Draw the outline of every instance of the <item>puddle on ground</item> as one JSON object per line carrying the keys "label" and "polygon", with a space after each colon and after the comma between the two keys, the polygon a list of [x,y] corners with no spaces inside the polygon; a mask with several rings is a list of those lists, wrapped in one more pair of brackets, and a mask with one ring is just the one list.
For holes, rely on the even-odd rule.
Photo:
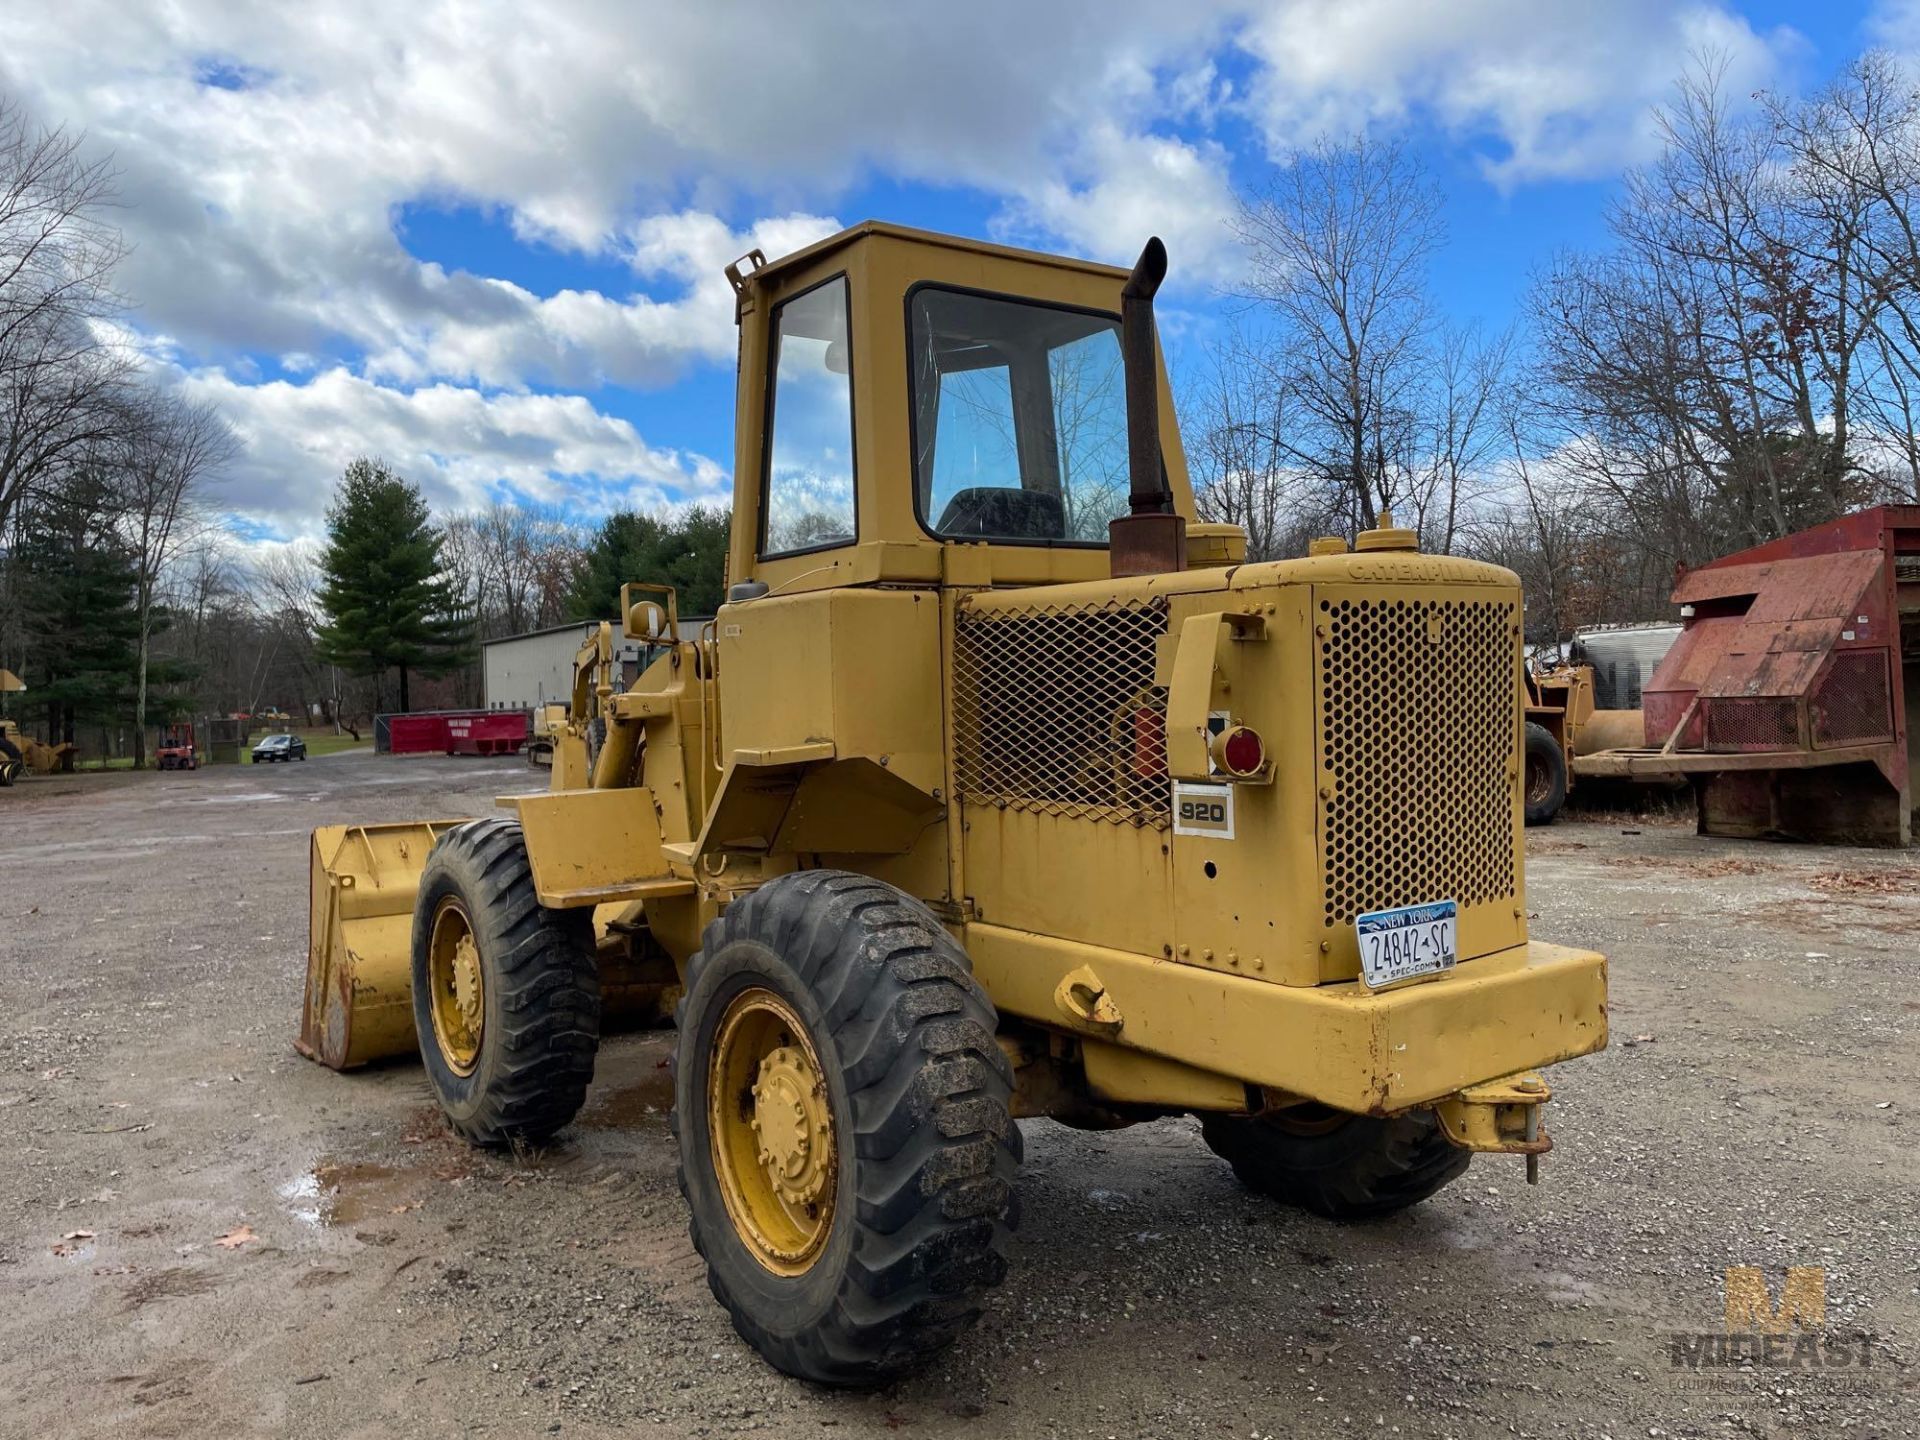
{"label": "puddle on ground", "polygon": [[672,1107],[674,1090],[671,1070],[663,1065],[651,1068],[639,1082],[592,1093],[576,1122],[580,1127],[607,1130],[637,1128],[664,1123]]}
{"label": "puddle on ground", "polygon": [[279,1188],[280,1197],[294,1218],[314,1227],[349,1226],[386,1215],[396,1215],[419,1207],[429,1189],[431,1177],[424,1169],[359,1162],[336,1162],[323,1160]]}

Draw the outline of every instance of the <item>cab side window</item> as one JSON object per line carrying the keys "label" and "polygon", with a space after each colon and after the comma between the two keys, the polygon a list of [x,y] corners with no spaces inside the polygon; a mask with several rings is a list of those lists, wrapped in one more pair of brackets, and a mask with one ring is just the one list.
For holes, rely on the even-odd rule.
{"label": "cab side window", "polygon": [[767,557],[853,543],[856,533],[847,281],[839,276],[780,304],[773,315],[773,385],[769,403],[766,481],[761,554]]}

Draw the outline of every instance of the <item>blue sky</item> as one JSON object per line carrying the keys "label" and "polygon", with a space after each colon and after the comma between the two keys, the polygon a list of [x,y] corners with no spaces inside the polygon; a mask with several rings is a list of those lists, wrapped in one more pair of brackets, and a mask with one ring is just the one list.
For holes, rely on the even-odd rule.
{"label": "blue sky", "polygon": [[1651,154],[1650,113],[1692,55],[1718,54],[1734,93],[1814,87],[1865,45],[1920,42],[1917,0],[1852,5],[1626,0],[1603,5],[1526,0],[1215,0],[937,5],[732,0],[708,6],[560,0],[536,7],[348,0],[300,11],[215,0],[76,0],[0,13],[0,85],[48,123],[79,127],[121,169],[132,331],[160,379],[223,408],[247,447],[220,495],[240,539],[257,546],[314,535],[338,470],[357,453],[385,454],[447,511],[512,494],[580,515],[725,498],[731,461],[732,329],[720,264],[756,244],[774,254],[869,216],[1126,262],[1150,230],[1166,236],[1175,270],[1163,303],[1177,365],[1197,368],[1230,316],[1238,256],[1227,225],[1236,191],[1259,183],[1296,143],[1364,128],[1406,139],[1442,187],[1450,242],[1434,262],[1435,294],[1451,319],[1511,321],[1532,271],[1561,249],[1598,246],[1620,171]]}

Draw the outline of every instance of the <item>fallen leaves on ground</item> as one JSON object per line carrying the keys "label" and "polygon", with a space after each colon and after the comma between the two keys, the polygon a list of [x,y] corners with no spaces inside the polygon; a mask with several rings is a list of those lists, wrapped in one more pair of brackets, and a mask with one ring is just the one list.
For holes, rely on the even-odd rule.
{"label": "fallen leaves on ground", "polygon": [[1807,882],[1812,888],[1828,893],[1882,894],[1889,895],[1920,893],[1920,871],[1901,869],[1874,869],[1822,872],[1809,877]]}

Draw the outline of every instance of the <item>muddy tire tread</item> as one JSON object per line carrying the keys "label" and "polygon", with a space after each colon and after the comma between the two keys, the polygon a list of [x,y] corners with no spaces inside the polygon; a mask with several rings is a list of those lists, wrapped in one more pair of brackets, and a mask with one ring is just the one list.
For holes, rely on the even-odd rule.
{"label": "muddy tire tread", "polygon": [[[711,956],[736,939],[755,941],[781,956],[823,1012],[854,1116],[853,1248],[825,1317],[793,1334],[765,1326],[733,1293],[712,1255],[727,1215],[703,1216],[688,1183],[685,1144],[677,1174],[689,1211],[692,1243],[709,1265],[709,1285],[739,1334],[780,1370],[831,1385],[875,1386],[920,1368],[956,1341],[978,1318],[984,1293],[1003,1279],[1017,1213],[1014,1180],[1021,1156],[1021,1134],[1009,1116],[1014,1076],[995,1038],[997,1015],[958,945],[920,903],[884,882],[843,872],[808,871],[779,879],[738,901],[710,926],[688,968],[686,993],[693,996]],[[677,1104],[672,1123],[679,1138],[683,1121]]]}
{"label": "muddy tire tread", "polygon": [[[461,885],[483,956],[492,956],[487,986],[497,989],[502,1030],[484,1036],[482,1046],[495,1048],[481,1103],[470,1116],[448,1120],[467,1140],[486,1147],[541,1142],[569,1123],[582,1107],[592,1078],[599,1039],[600,985],[592,950],[589,911],[548,910],[538,899],[520,824],[493,816],[456,827],[440,837],[421,879],[423,896],[437,871],[451,871]],[[414,951],[423,956],[432,918],[423,907],[415,916]],[[429,1027],[420,1034],[423,1055],[435,1044]]]}

